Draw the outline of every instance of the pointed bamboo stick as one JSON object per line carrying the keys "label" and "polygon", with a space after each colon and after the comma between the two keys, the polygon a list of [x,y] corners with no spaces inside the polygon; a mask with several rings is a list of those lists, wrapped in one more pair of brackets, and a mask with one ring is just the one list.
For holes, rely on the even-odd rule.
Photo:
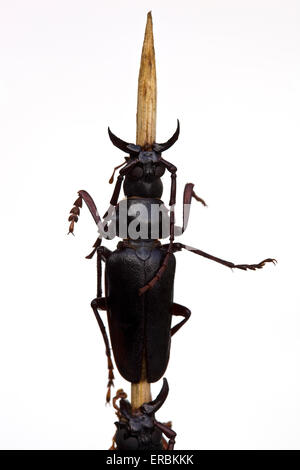
{"label": "pointed bamboo stick", "polygon": [[156,108],[157,96],[156,73],[155,56],[152,17],[151,12],[149,12],[147,16],[147,21],[143,46],[141,57],[138,85],[137,112],[136,119],[136,143],[141,146],[150,145],[154,143],[156,135]]}
{"label": "pointed bamboo stick", "polygon": [[[152,145],[156,137],[156,111],[157,97],[156,74],[155,56],[152,18],[151,11],[147,16],[147,21],[141,58],[138,85],[136,124],[136,144],[143,146]],[[146,365],[144,356],[143,360],[141,381],[137,384],[131,384],[131,403],[133,408],[137,408],[146,402],[151,401],[151,394],[150,385],[147,381],[146,376]]]}

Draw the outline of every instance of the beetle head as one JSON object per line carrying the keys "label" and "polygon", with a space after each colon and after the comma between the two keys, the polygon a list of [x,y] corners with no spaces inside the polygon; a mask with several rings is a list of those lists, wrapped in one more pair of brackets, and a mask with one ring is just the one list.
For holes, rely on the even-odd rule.
{"label": "beetle head", "polygon": [[180,128],[179,122],[177,119],[177,127],[175,132],[169,140],[163,143],[154,143],[151,145],[147,144],[142,147],[138,145],[126,142],[119,138],[111,132],[110,128],[108,128],[108,133],[112,142],[116,147],[130,155],[130,159],[133,159],[137,161],[136,170],[131,172],[130,176],[138,178],[142,178],[144,176],[161,177],[165,171],[164,165],[161,161],[161,153],[170,148],[177,140],[179,136]]}
{"label": "beetle head", "polygon": [[155,400],[144,404],[136,410],[132,410],[131,404],[126,400],[122,398],[120,401],[120,411],[121,415],[127,419],[129,428],[132,434],[137,434],[142,431],[151,430],[154,428],[154,415],[164,403],[167,397],[169,390],[168,383],[165,377],[163,380],[163,385],[160,392]]}

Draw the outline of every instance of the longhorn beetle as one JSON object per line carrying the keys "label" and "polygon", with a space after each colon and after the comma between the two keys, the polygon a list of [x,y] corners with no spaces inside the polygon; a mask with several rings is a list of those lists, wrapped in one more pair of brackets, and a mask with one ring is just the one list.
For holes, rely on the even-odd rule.
{"label": "longhorn beetle", "polygon": [[[109,340],[104,324],[99,312],[104,309],[107,313],[111,344],[117,368],[122,376],[131,383],[138,383],[141,378],[143,357],[145,361],[147,382],[159,381],[166,370],[169,358],[171,337],[187,322],[191,313],[188,308],[173,302],[173,290],[175,270],[175,253],[185,249],[231,268],[256,270],[261,268],[267,263],[277,261],[270,258],[264,260],[257,264],[236,264],[226,261],[184,244],[174,242],[175,235],[185,232],[189,216],[189,207],[193,197],[204,205],[205,201],[196,195],[193,183],[185,184],[183,199],[184,208],[182,227],[175,226],[174,208],[176,201],[176,167],[161,155],[178,140],[180,126],[177,120],[177,129],[171,138],[165,143],[141,146],[125,142],[116,136],[108,129],[109,138],[116,147],[127,154],[124,163],[115,168],[109,183],[113,183],[114,172],[119,169],[119,173],[108,210],[102,220],[90,195],[84,190],[79,191],[79,196],[70,212],[69,220],[70,224],[69,232],[73,233],[74,225],[78,220],[83,199],[100,231],[89,258],[97,252],[97,297],[92,301],[91,305],[104,339],[108,363],[109,377],[106,400],[110,401],[110,390],[114,379]],[[167,169],[171,176],[170,210],[168,211],[161,199],[163,187],[161,178]],[[114,252],[101,245],[102,238],[112,239],[116,236],[122,238]],[[102,262],[106,263],[105,276],[105,296],[102,295]],[[172,316],[184,317],[179,323],[171,327]],[[126,199],[118,203],[122,182]],[[158,240],[169,237],[169,243],[163,244]],[[166,234],[165,226],[169,227]]]}

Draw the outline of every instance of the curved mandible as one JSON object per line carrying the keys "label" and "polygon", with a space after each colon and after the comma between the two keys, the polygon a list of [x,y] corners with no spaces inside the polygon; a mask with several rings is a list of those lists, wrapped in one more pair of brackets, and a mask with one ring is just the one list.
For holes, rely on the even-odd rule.
{"label": "curved mandible", "polygon": [[148,415],[154,415],[161,407],[164,403],[167,397],[169,392],[169,388],[168,383],[166,378],[163,378],[163,384],[161,390],[156,398],[152,401],[151,402],[145,403],[141,406],[141,410]]}
{"label": "curved mandible", "polygon": [[133,155],[137,155],[141,152],[141,147],[137,145],[129,143],[121,139],[111,132],[110,128],[108,126],[108,133],[111,141],[116,147],[125,152]]}
{"label": "curved mandible", "polygon": [[162,152],[165,151],[171,147],[177,140],[179,136],[180,130],[180,124],[178,118],[177,121],[177,126],[176,130],[170,139],[164,143],[156,143],[153,145],[153,149],[158,152]]}

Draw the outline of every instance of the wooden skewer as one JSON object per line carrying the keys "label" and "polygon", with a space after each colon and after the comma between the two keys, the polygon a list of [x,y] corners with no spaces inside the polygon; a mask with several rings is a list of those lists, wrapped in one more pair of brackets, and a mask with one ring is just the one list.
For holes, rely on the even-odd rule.
{"label": "wooden skewer", "polygon": [[[155,56],[152,18],[151,11],[147,16],[147,21],[141,58],[138,85],[136,124],[136,144],[142,146],[150,146],[155,142],[156,134],[156,112],[157,96],[156,73]],[[146,367],[145,358],[143,358],[141,381],[136,384],[131,384],[131,404],[134,409],[140,407],[143,403],[151,401],[151,392],[150,385],[147,381],[146,376]]]}
{"label": "wooden skewer", "polygon": [[147,16],[147,21],[143,46],[141,57],[138,85],[137,110],[136,119],[136,143],[141,146],[150,145],[154,143],[156,136],[156,111],[157,95],[156,74],[155,55],[153,33],[152,16],[150,11]]}

